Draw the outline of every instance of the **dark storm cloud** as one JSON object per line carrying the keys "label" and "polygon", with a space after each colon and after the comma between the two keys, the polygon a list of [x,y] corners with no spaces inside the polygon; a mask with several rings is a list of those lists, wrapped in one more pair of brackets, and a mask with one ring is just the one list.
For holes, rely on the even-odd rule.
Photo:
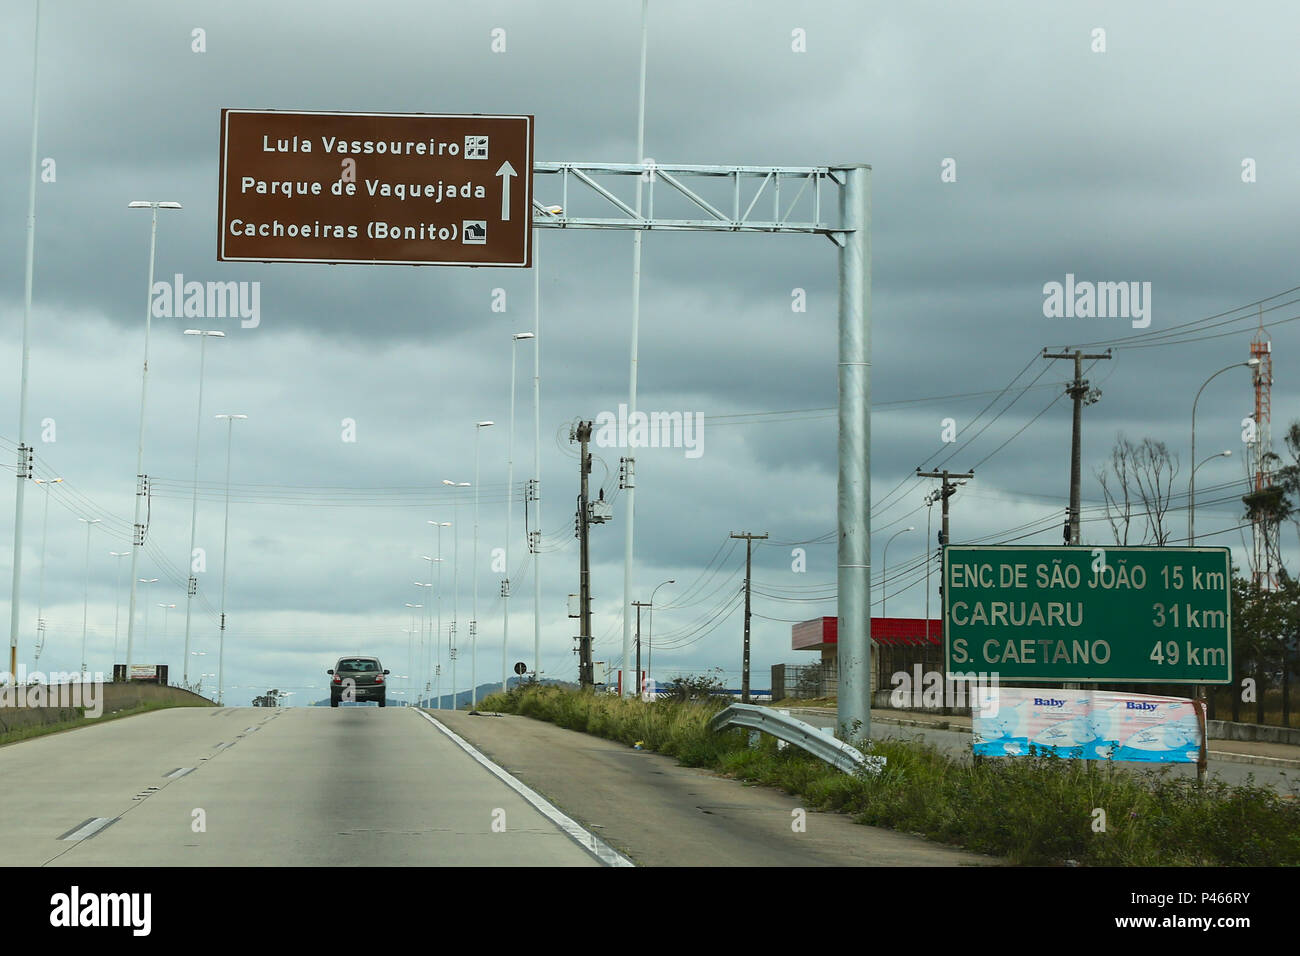
{"label": "dark storm cloud", "polygon": [[[317,680],[322,648],[404,654],[409,617],[434,539],[426,521],[454,516],[441,479],[472,480],[475,420],[497,420],[482,436],[481,680],[499,667],[500,608],[488,554],[503,543],[511,332],[533,327],[532,275],[524,271],[215,262],[218,119],[220,108],[536,113],[538,161],[635,160],[639,3],[85,3],[45,0],[39,155],[57,160],[58,182],[39,186],[29,441],[45,417],[57,422],[58,442],[38,442],[38,454],[87,498],[54,498],[47,555],[46,614],[55,623],[49,654],[77,654],[83,511],[103,512],[91,563],[91,638],[110,645],[117,588],[108,549],[124,550],[131,509],[149,221],[129,199],[179,200],[186,208],[159,216],[158,279],[260,281],[262,325],[214,320],[230,337],[208,349],[198,534],[210,553],[203,599],[214,604],[226,434],[211,413],[247,412],[234,438],[231,604],[239,642],[227,678],[242,686],[276,672],[282,687]],[[1154,331],[1295,286],[1292,240],[1300,190],[1288,164],[1296,152],[1290,6],[1265,3],[1231,16],[1212,3],[1146,10],[1114,2],[1060,9],[1025,2],[994,10],[948,5],[651,2],[645,153],[661,162],[811,165],[872,163],[872,387],[879,403],[999,389],[1028,364],[1019,387],[1044,370],[1040,349],[1133,334],[1125,320],[1044,318],[1043,283],[1065,279],[1152,282]],[[673,576],[687,588],[732,530],[769,530],[781,542],[812,540],[835,528],[835,417],[743,424],[719,416],[834,406],[836,399],[836,249],[825,237],[649,233],[643,243],[639,407],[705,414],[705,455],[689,461],[675,448],[638,455],[637,593]],[[568,532],[577,480],[566,424],[627,402],[632,246],[628,233],[541,231],[543,528],[555,548],[543,561],[545,666],[563,677],[574,670],[564,598],[576,585],[576,548]],[[943,467],[979,469],[953,505],[956,540],[995,534],[1065,508],[1071,410],[1064,398],[990,459],[1056,392],[1035,388]],[[1123,350],[1088,373],[1105,394],[1085,412],[1084,500],[1099,497],[1093,473],[1119,432],[1167,440],[1187,476],[1192,395],[1213,371],[1245,357],[1249,331],[1192,345]],[[145,470],[170,482],[155,502],[150,534],[177,577],[148,559],[143,571],[182,604],[198,357],[180,330],[209,320],[154,321]],[[33,3],[4,10],[0,159],[0,308],[5,320],[7,439],[15,442]],[[960,445],[988,420],[972,421],[991,395],[879,408],[873,418],[872,496],[887,534],[915,523],[890,549],[891,568],[920,558],[927,515],[913,469],[943,461],[942,420],[954,419]],[[1219,376],[1197,410],[1197,457],[1232,447],[1234,460],[1207,466],[1197,484],[1241,475],[1240,419],[1253,410],[1246,371]],[[592,540],[599,632],[621,646],[623,511]],[[756,552],[757,580],[793,589],[835,581],[834,537],[808,546],[808,572],[791,571],[791,547],[769,544]],[[665,661],[684,668],[739,667],[736,617]],[[531,344],[519,345],[515,484],[532,475]],[[1294,323],[1276,327],[1275,433],[1298,412],[1287,358],[1300,343]],[[320,487],[430,489],[423,506],[400,506],[376,491],[365,506],[326,506]],[[23,620],[34,619],[41,495],[28,495]],[[786,622],[755,620],[756,663],[792,658]],[[531,647],[531,581],[521,579],[512,600],[512,656]],[[774,619],[833,613],[834,605],[760,600],[755,610]],[[726,595],[660,614],[655,631],[683,629]],[[925,595],[916,585],[888,603],[892,614],[921,614]],[[1231,504],[1205,508],[1204,533],[1240,523]],[[469,616],[469,534],[461,535],[460,618]],[[522,513],[514,515],[511,576],[525,565]],[[1053,362],[1038,384],[1067,379],[1067,362]],[[537,198],[554,203],[555,181],[537,177]],[[190,52],[193,28],[206,30],[207,53]],[[1091,52],[1093,28],[1107,29],[1107,52]],[[506,29],[507,53],[490,52],[495,27]],[[1257,183],[1241,182],[1244,159],[1258,163]],[[596,449],[616,476],[620,449]],[[806,30],[807,53],[791,52],[794,29]],[[940,182],[941,163],[956,160],[956,182]],[[356,420],[358,441],[343,441],[343,419]],[[506,290],[507,312],[490,309],[496,288]],[[1237,531],[1211,540],[1241,546]]]}

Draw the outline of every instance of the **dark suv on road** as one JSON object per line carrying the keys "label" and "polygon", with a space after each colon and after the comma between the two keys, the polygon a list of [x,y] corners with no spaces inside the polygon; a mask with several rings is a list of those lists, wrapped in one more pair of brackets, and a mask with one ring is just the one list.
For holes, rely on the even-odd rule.
{"label": "dark suv on road", "polygon": [[383,669],[378,658],[353,656],[340,658],[334,668],[327,671],[332,677],[330,688],[330,702],[332,707],[338,707],[342,700],[360,702],[374,700],[381,707],[386,707],[386,686],[385,677],[390,672]]}

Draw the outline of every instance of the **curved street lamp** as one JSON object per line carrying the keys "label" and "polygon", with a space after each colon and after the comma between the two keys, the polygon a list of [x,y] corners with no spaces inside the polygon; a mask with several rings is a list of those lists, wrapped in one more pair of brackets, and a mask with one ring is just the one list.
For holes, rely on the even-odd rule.
{"label": "curved street lamp", "polygon": [[887,554],[889,545],[899,534],[910,532],[915,530],[915,526],[909,526],[893,534],[887,541],[884,550],[882,558],[882,571],[881,592],[882,618],[887,616],[885,612],[886,608],[886,584],[885,579],[887,576]]}
{"label": "curved street lamp", "polygon": [[[144,357],[142,368],[140,412],[138,433],[136,474],[138,482],[143,482],[143,444],[145,430],[150,338],[155,262],[158,209],[182,209],[181,203],[166,201],[133,201],[128,204],[128,208],[149,208],[152,212],[148,283],[146,299]],[[127,656],[127,672],[129,676],[133,659],[133,642],[137,592],[138,559],[144,543],[144,528],[142,524],[140,511],[145,494],[141,490],[135,497],[131,556],[131,584],[128,615]],[[148,611],[146,606],[146,623]]]}
{"label": "curved street lamp", "polygon": [[[1193,403],[1191,435],[1191,460],[1195,463],[1195,433],[1196,411],[1202,391],[1217,376],[1237,367],[1254,367],[1260,365],[1260,360],[1253,357],[1245,362],[1235,363],[1219,370],[1206,379],[1197,392]],[[1194,465],[1189,481],[1188,538],[1188,546],[1195,546],[1194,512],[1195,508],[1195,473],[1196,469]]]}
{"label": "curved street lamp", "polygon": [[652,639],[654,606],[655,595],[660,587],[670,584],[675,584],[675,579],[670,579],[657,585],[652,591],[650,605],[650,617],[647,642],[648,646],[647,661],[647,684],[650,683],[652,670],[652,652],[653,648]]}

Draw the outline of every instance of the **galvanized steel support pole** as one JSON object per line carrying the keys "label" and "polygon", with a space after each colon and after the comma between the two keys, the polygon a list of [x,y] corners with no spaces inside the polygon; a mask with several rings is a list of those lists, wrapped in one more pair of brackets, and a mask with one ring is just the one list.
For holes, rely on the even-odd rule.
{"label": "galvanized steel support pole", "polygon": [[[830,167],[668,166],[648,163],[644,157],[644,83],[642,79],[637,163],[534,163],[534,174],[557,174],[562,178],[563,214],[543,214],[533,219],[534,227],[634,230],[633,297],[628,419],[636,415],[640,274],[640,232],[647,230],[824,234],[839,246],[840,300],[839,387],[840,391],[838,496],[840,628],[840,677],[839,714],[842,721],[864,734],[869,724],[870,669],[869,572],[869,423],[870,167],[864,163]],[[622,668],[625,672],[632,661],[635,459],[631,454],[624,457],[621,485],[627,522],[624,557]],[[813,185],[811,217],[791,219],[791,209],[769,220],[750,217],[767,182],[779,182],[795,177]],[[659,179],[686,195],[710,216],[702,219],[666,219],[653,217],[653,187]],[[674,180],[678,177],[733,177],[733,213],[724,214]],[[611,218],[569,215],[568,186],[586,187],[615,206],[619,214]],[[824,221],[817,185],[826,178],[840,186],[841,221],[838,227]],[[636,198],[632,206],[596,183],[592,176],[636,175]],[[741,209],[740,185],[741,177],[762,179],[748,208]],[[643,183],[650,183],[650,216],[641,212]],[[621,689],[626,697],[634,692],[630,680]],[[642,52],[644,77],[645,36],[643,19]]]}
{"label": "galvanized steel support pole", "polygon": [[[635,458],[629,449],[626,464],[624,495],[626,519],[625,529],[622,665],[625,677],[632,651],[632,627],[635,502]],[[642,250],[642,230],[636,230],[633,239],[632,307],[630,346],[628,423],[634,422],[637,410],[639,315]],[[637,163],[644,163],[644,134],[648,3],[642,0],[639,95],[637,140]],[[638,217],[642,215],[643,174],[637,178],[634,209]],[[630,680],[624,679],[621,689],[623,698],[633,696]],[[635,678],[639,682],[639,671]]]}
{"label": "galvanized steel support pole", "polygon": [[540,352],[541,340],[539,242],[538,230],[533,229],[533,258],[535,315],[534,322],[534,366],[533,389],[534,437],[534,469],[532,486],[534,498],[534,539],[531,543],[534,599],[534,650],[533,663],[534,679],[540,681],[541,597],[540,568],[539,558],[541,537],[540,498]]}
{"label": "galvanized steel support pole", "polygon": [[147,393],[149,345],[151,327],[152,299],[156,253],[156,239],[158,207],[154,204],[152,211],[149,269],[149,277],[146,299],[144,358],[142,368],[141,402],[137,449],[136,492],[132,530],[131,565],[131,583],[128,607],[128,629],[126,671],[127,681],[131,680],[134,646],[133,642],[136,611],[139,556],[143,546],[144,529],[140,521],[141,502],[147,493],[147,484],[143,472],[143,441],[146,421],[145,414]]}
{"label": "galvanized steel support pole", "polygon": [[435,686],[435,709],[442,709],[441,676],[441,567],[442,560],[441,549],[441,523],[435,525],[437,542],[436,547],[437,562],[430,562],[437,565],[434,587],[436,595],[436,607],[437,631],[432,642],[436,655]]}
{"label": "galvanized steel support pole", "polygon": [[456,634],[458,626],[458,569],[459,491],[454,505],[453,518],[453,612],[452,623],[449,635],[449,652],[452,674],[452,710],[458,710],[457,695],[457,677],[456,664],[458,656],[456,646]]}
{"label": "galvanized steel support pole", "polygon": [[198,386],[198,406],[196,414],[196,437],[192,497],[190,551],[187,559],[188,567],[184,655],[182,663],[182,683],[186,690],[190,689],[188,674],[188,660],[190,653],[193,598],[197,590],[197,580],[194,569],[194,553],[196,544],[198,481],[200,444],[203,400],[203,383],[207,332],[201,332],[199,336],[200,340],[200,364]]}
{"label": "galvanized steel support pole", "polygon": [[843,236],[839,259],[838,482],[838,665],[837,722],[841,738],[866,737],[870,728],[870,317],[870,166],[852,165],[833,169],[842,179],[840,201]]}
{"label": "galvanized steel support pole", "polygon": [[39,117],[39,46],[41,1],[37,0],[34,45],[32,104],[31,108],[32,122],[30,149],[28,201],[26,223],[24,293],[18,423],[19,442],[16,481],[10,627],[9,682],[17,685],[17,658],[21,595],[25,484],[30,475],[26,459],[27,450],[25,442],[28,398],[29,340],[34,264],[35,209],[38,154],[37,136]]}
{"label": "galvanized steel support pole", "polygon": [[[224,635],[226,628],[226,616],[225,607],[228,559],[229,500],[230,490],[231,453],[234,415],[229,415],[226,419],[228,424],[227,463],[225,481],[225,500],[223,526],[221,597],[219,625],[218,672],[217,704],[223,704],[224,682]],[[128,668],[128,681],[131,673]]]}

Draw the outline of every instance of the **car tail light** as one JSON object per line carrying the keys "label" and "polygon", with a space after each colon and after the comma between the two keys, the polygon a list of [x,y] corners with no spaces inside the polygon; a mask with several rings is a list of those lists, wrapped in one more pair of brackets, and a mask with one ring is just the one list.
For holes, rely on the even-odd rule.
{"label": "car tail light", "polygon": [[333,683],[338,684],[342,684],[342,679],[340,675],[336,673],[333,678]]}
{"label": "car tail light", "polygon": [[385,681],[382,673],[376,675],[375,682],[377,684],[381,684]]}

